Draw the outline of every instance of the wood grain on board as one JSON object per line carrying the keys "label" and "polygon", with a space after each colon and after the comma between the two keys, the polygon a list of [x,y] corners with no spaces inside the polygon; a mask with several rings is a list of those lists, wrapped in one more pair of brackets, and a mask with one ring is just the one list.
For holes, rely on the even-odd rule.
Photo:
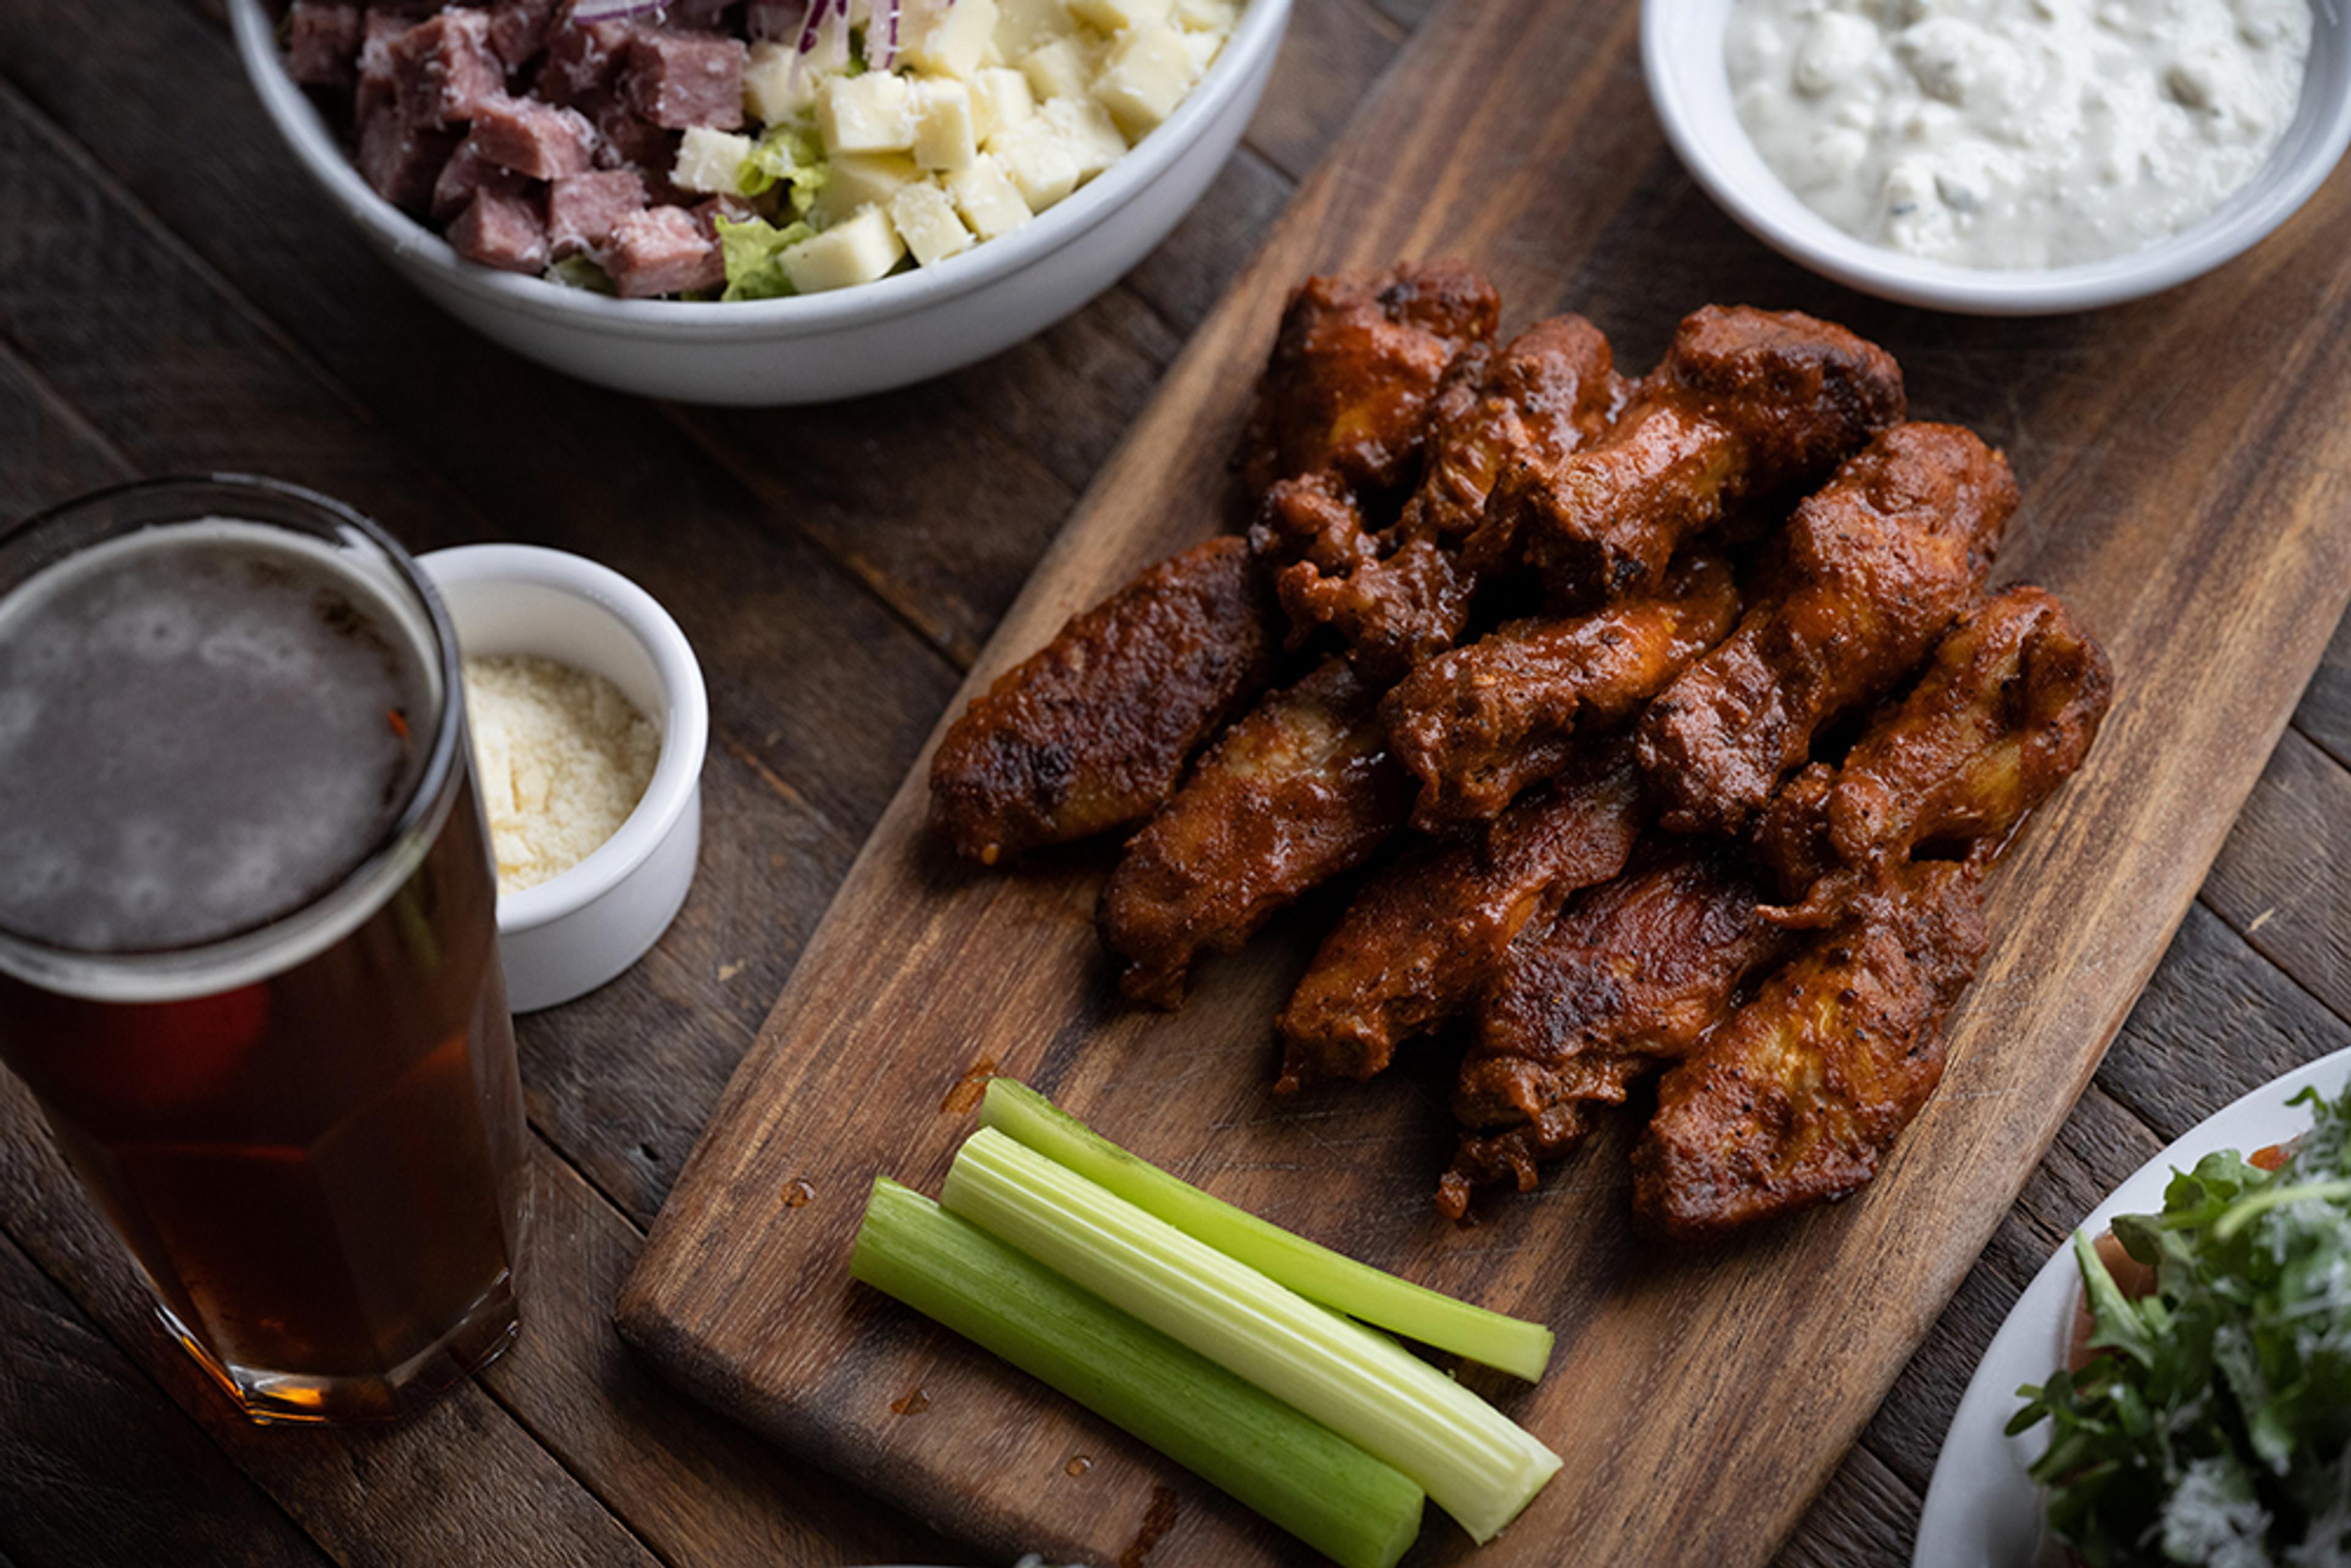
{"label": "wood grain on board", "polygon": [[[1994,892],[1995,949],[1953,1025],[1949,1078],[1863,1198],[1706,1252],[1664,1253],[1628,1230],[1622,1127],[1468,1230],[1438,1222],[1427,1197],[1449,1142],[1440,1052],[1426,1051],[1387,1082],[1275,1103],[1269,1019],[1331,903],[1313,900],[1252,951],[1213,966],[1175,1019],[1121,1010],[1089,928],[1101,855],[1079,851],[1005,876],[959,872],[924,836],[919,765],[879,822],[673,1194],[621,1305],[622,1332],[722,1407],[946,1528],[995,1546],[1114,1560],[1135,1543],[1164,1488],[1178,1503],[1153,1564],[1283,1560],[1290,1549],[1243,1511],[1054,1396],[846,1280],[845,1253],[871,1178],[887,1173],[932,1191],[972,1118],[950,1091],[976,1070],[1021,1074],[1120,1141],[1233,1201],[1441,1288],[1553,1322],[1562,1345],[1541,1385],[1469,1375],[1569,1458],[1565,1470],[1480,1563],[1545,1562],[1567,1541],[1597,1561],[1762,1561],[1826,1479],[2031,1175],[2165,947],[2351,592],[2351,188],[2339,179],[2268,245],[2196,286],[2100,316],[2007,323],[1938,318],[1855,298],[1765,256],[1691,190],[1664,152],[1639,86],[1632,5],[1453,5],[1433,18],[1186,350],[974,666],[982,684],[1140,565],[1228,524],[1222,467],[1286,289],[1308,271],[1447,252],[1488,268],[1518,323],[1562,307],[1593,315],[1633,364],[1654,358],[1681,314],[1708,300],[1803,307],[1846,321],[1902,358],[1919,416],[1963,420],[2011,450],[2028,494],[2000,575],[2048,583],[2105,639],[2121,676],[2120,699],[2094,758],[2014,852]],[[1450,1561],[1468,1540],[1437,1521],[1422,1551]]]}

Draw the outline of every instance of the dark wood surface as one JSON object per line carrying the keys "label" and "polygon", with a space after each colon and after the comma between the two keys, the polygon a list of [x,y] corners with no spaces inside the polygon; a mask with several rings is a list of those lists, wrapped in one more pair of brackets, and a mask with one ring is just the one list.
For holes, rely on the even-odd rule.
{"label": "dark wood surface", "polygon": [[[314,484],[369,509],[414,546],[521,538],[586,551],[640,579],[679,615],[712,677],[714,723],[702,873],[682,920],[646,963],[593,998],[523,1022],[538,1199],[521,1343],[479,1379],[409,1427],[353,1436],[255,1430],[236,1421],[155,1328],[135,1281],[12,1083],[0,1095],[0,1306],[11,1340],[0,1385],[0,1561],[22,1568],[64,1563],[827,1563],[988,1560],[799,1463],[669,1389],[611,1332],[609,1314],[649,1221],[855,854],[987,635],[1154,387],[1350,115],[1437,7],[1421,0],[1306,0],[1251,141],[1178,234],[1110,295],[1039,340],[936,385],[820,412],[715,414],[655,407],[564,382],[488,347],[429,309],[377,265],[269,138],[215,19],[192,0],[8,0],[0,17],[0,518],[133,473],[238,466]],[[2053,1145],[1783,1552],[1789,1563],[1900,1563],[1937,1448],[1970,1368],[2032,1268],[2097,1196],[2165,1141],[2253,1082],[2351,1041],[2346,862],[2332,850],[2351,821],[2351,644],[2337,637],[2152,986]],[[1690,236],[1690,286],[1738,265],[1774,292],[1805,286],[1717,217],[1655,145],[1636,85],[1615,71],[1583,85],[1627,105],[1623,198],[1647,214],[1596,232],[1589,309],[1609,319],[1605,259],[1649,223]],[[2022,387],[2002,429],[2022,465],[2056,472],[2074,455],[2035,445],[2030,415],[2054,397],[2095,395],[2096,363],[2080,322],[2018,329],[2046,349],[2046,383]],[[2249,340],[2208,367],[2201,396],[2280,392],[2286,342]],[[2351,504],[2344,466],[2304,453],[2299,473],[2320,509]],[[2320,290],[2296,298],[2314,339],[2343,299]],[[1917,380],[1967,374],[1958,351],[1911,368]],[[2219,278],[2270,284],[2258,253]],[[2266,737],[2241,732],[2231,743],[2253,763]]]}

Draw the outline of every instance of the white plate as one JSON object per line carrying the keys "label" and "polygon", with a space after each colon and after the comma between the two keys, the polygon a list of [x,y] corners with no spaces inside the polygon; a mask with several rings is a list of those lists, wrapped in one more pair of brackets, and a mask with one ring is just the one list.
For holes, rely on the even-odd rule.
{"label": "white plate", "polygon": [[[2046,1422],[2011,1439],[2002,1430],[2021,1404],[2016,1388],[2043,1383],[2064,1360],[2079,1278],[2069,1240],[2043,1266],[2003,1322],[1966,1390],[1938,1458],[1919,1524],[1912,1568],[2028,1568],[2043,1560],[2043,1499],[2027,1469],[2046,1448]],[[2116,1214],[2158,1212],[2174,1167],[2187,1168],[2215,1149],[2232,1148],[2245,1154],[2294,1137],[2310,1126],[2309,1109],[2287,1104],[2304,1087],[2332,1097],[2351,1079],[2351,1049],[2314,1061],[2252,1092],[2197,1125],[2123,1183],[2083,1221],[2095,1233],[2107,1228]]]}

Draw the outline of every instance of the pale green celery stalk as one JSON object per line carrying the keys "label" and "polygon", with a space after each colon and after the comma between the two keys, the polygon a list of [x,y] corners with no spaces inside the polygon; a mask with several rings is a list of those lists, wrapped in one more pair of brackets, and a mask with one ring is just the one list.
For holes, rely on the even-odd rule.
{"label": "pale green celery stalk", "polygon": [[1205,1193],[1109,1141],[1018,1080],[998,1077],[987,1084],[982,1123],[1100,1185],[1173,1227],[1318,1303],[1411,1339],[1534,1382],[1542,1376],[1554,1339],[1548,1327],[1477,1307],[1393,1276],[1305,1239]]}
{"label": "pale green celery stalk", "polygon": [[1561,1465],[1558,1457],[1469,1391],[1384,1336],[1321,1307],[995,1129],[982,1127],[960,1149],[943,1186],[942,1204],[1076,1283],[1305,1413],[1414,1479],[1479,1542],[1487,1541],[1516,1516]]}
{"label": "pale green celery stalk", "polygon": [[1424,1493],[1412,1480],[1271,1396],[1113,1307],[919,1195],[885,1178],[877,1179],[852,1254],[852,1273],[1013,1364],[1120,1426],[1346,1568],[1391,1568],[1419,1533]]}

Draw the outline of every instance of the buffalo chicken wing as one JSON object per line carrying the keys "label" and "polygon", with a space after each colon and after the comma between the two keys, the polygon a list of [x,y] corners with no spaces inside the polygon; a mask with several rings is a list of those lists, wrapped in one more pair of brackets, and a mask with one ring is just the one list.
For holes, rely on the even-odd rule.
{"label": "buffalo chicken wing", "polygon": [[1102,833],[1147,817],[1175,792],[1186,759],[1270,681],[1278,649],[1260,575],[1241,539],[1222,537],[1150,568],[1110,599],[1073,618],[1046,647],[1000,677],[955,721],[934,756],[930,779],[932,819],[961,855],[992,865],[1029,850]]}
{"label": "buffalo chicken wing", "polygon": [[1271,693],[1229,727],[1165,807],[1134,838],[1102,893],[1099,924],[1107,945],[1125,960],[1121,989],[1133,1001],[1170,1009],[1180,1005],[1196,956],[1238,950],[1270,917],[1313,887],[1362,863],[1405,821],[1410,800],[1409,779],[1390,757],[1376,715],[1377,693],[1364,684],[1343,659],[1333,657],[1292,686]]}
{"label": "buffalo chicken wing", "polygon": [[1596,752],[1547,789],[1529,795],[1478,839],[1420,844],[1393,861],[1366,885],[1321,949],[1276,1024],[1287,1050],[1278,1093],[1324,1079],[1369,1077],[1387,1067],[1398,1042],[1440,1025],[1472,1002],[1523,926],[1546,918],[1573,890],[1615,876],[1629,855],[1645,817],[1644,791],[1627,747],[1617,744]]}
{"label": "buffalo chicken wing", "polygon": [[1502,478],[1489,503],[1493,525],[1514,532],[1562,604],[1589,606],[1628,592],[1654,589],[1683,544],[1749,506],[1815,486],[1876,434],[1901,418],[1906,405],[1899,368],[1886,352],[1839,327],[1796,313],[1708,306],[1684,319],[1665,359],[1601,441],[1557,462],[1531,462]]}
{"label": "buffalo chicken wing", "polygon": [[1558,770],[1573,753],[1583,732],[1618,724],[1731,630],[1740,607],[1736,584],[1727,561],[1699,555],[1677,564],[1655,596],[1633,596],[1583,616],[1519,621],[1421,665],[1384,697],[1381,713],[1396,756],[1421,784],[1413,821],[1423,831],[1491,818],[1529,785]]}
{"label": "buffalo chicken wing", "polygon": [[1641,761],[1667,805],[1663,821],[1673,831],[1737,832],[1761,809],[1782,779],[1802,762],[1824,724],[1896,688],[1979,599],[1992,554],[2019,498],[2007,463],[1970,432],[1953,425],[1908,423],[1886,431],[1795,510],[1765,600],[1749,612],[1729,639],[1689,666],[1652,702],[1640,725]]}
{"label": "buffalo chicken wing", "polygon": [[1908,866],[1840,927],[1818,934],[1687,1060],[1668,1071],[1660,1084],[1657,1108],[1635,1152],[1635,1212],[1675,1239],[1698,1239],[1848,1196],[1872,1179],[1886,1151],[1923,1106],[1943,1071],[1942,1019],[1973,975],[1986,947],[1978,870],[1963,861],[1935,861]]}

